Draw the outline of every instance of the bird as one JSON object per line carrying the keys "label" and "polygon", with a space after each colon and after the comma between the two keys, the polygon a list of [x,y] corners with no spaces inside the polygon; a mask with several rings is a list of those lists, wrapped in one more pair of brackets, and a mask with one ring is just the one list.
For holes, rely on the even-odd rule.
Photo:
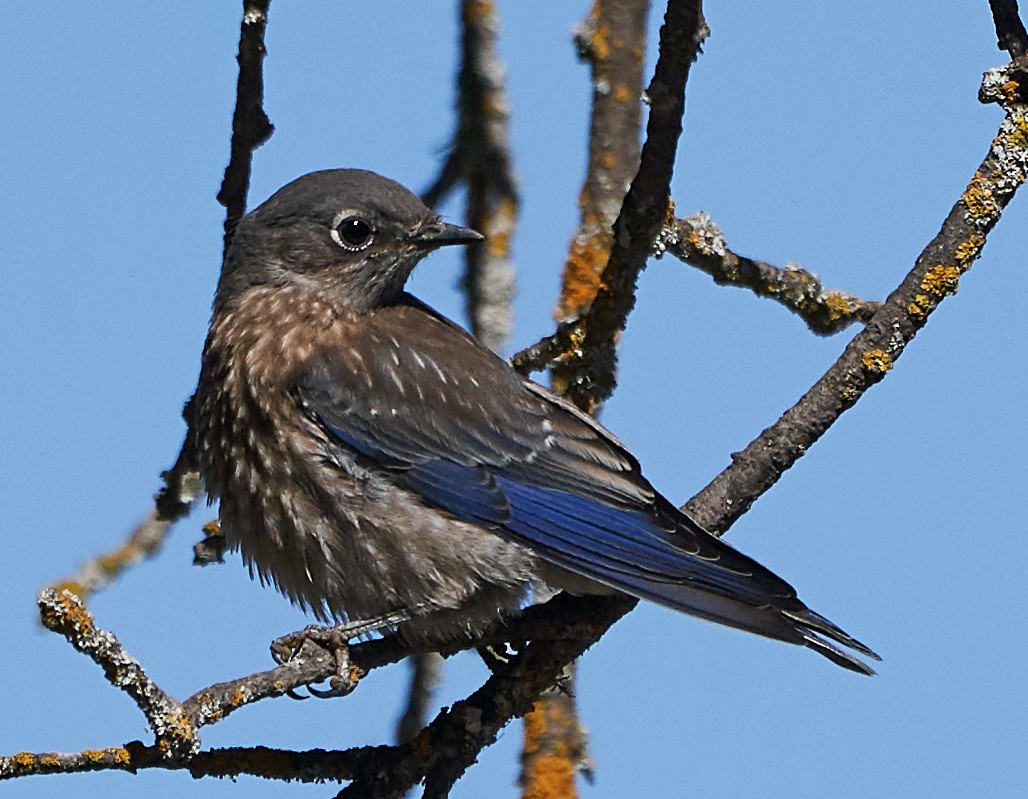
{"label": "bird", "polygon": [[384,617],[404,640],[426,647],[475,638],[522,610],[534,585],[581,594],[629,594],[706,620],[811,649],[852,672],[875,673],[849,650],[880,661],[872,650],[802,603],[789,583],[702,528],[655,489],[626,445],[590,415],[523,375],[460,327],[405,290],[407,279],[420,260],[440,247],[476,245],[484,236],[446,221],[399,183],[360,169],[333,169],[308,173],[283,187],[238,222],[223,261],[202,358],[193,423],[202,479],[210,502],[218,501],[221,532],[254,575],[321,620],[353,624]]}

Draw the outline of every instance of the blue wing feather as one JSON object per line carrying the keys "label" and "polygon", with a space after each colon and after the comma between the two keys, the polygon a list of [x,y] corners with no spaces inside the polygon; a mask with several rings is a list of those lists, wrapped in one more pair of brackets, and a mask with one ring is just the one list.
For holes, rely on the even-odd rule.
{"label": "blue wing feather", "polygon": [[661,497],[643,477],[637,461],[608,431],[560,398],[521,377],[459,329],[410,297],[402,305],[385,308],[362,320],[362,330],[331,349],[300,380],[295,389],[299,403],[336,443],[391,475],[397,485],[417,494],[428,504],[532,548],[543,559],[619,590],[712,620],[812,648],[849,669],[871,673],[865,665],[821,639],[821,634],[874,657],[874,653],[801,603],[787,582],[711,535]]}

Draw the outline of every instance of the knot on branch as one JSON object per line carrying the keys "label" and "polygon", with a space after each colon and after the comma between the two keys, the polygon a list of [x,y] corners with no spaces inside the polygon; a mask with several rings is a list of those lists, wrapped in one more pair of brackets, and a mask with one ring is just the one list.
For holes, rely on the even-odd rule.
{"label": "knot on branch", "polygon": [[1012,104],[1028,104],[1028,56],[1020,56],[1007,65],[991,69],[984,73],[978,96],[979,101],[984,104],[996,103],[1005,108]]}

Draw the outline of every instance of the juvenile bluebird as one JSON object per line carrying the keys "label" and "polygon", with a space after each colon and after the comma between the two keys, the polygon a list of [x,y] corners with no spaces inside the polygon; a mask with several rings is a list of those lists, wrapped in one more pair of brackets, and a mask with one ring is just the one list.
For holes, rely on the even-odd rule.
{"label": "juvenile bluebird", "polygon": [[423,257],[441,246],[470,244],[483,239],[477,232],[444,222],[403,186],[367,171],[344,169],[311,173],[285,186],[239,223],[225,260],[214,302],[197,395],[195,426],[203,476],[211,500],[219,499],[222,532],[256,574],[321,619],[358,621],[405,613],[397,631],[409,641],[430,644],[472,638],[518,610],[532,585],[541,582],[581,594],[622,592],[735,628],[810,648],[841,666],[867,675],[874,672],[842,647],[878,659],[875,653],[800,601],[790,584],[704,530],[653,488],[626,447],[594,419],[517,372],[458,326],[403,290],[407,278]]}

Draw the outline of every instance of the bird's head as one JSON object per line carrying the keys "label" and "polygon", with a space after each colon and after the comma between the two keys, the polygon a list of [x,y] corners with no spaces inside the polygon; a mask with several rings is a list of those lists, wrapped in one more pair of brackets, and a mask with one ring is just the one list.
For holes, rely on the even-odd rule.
{"label": "bird's head", "polygon": [[240,221],[226,256],[214,305],[224,306],[254,286],[302,286],[351,310],[361,313],[387,304],[398,298],[410,273],[421,258],[440,246],[478,242],[484,238],[473,230],[444,222],[414,194],[396,182],[365,170],[338,169],[310,173],[291,182]]}

